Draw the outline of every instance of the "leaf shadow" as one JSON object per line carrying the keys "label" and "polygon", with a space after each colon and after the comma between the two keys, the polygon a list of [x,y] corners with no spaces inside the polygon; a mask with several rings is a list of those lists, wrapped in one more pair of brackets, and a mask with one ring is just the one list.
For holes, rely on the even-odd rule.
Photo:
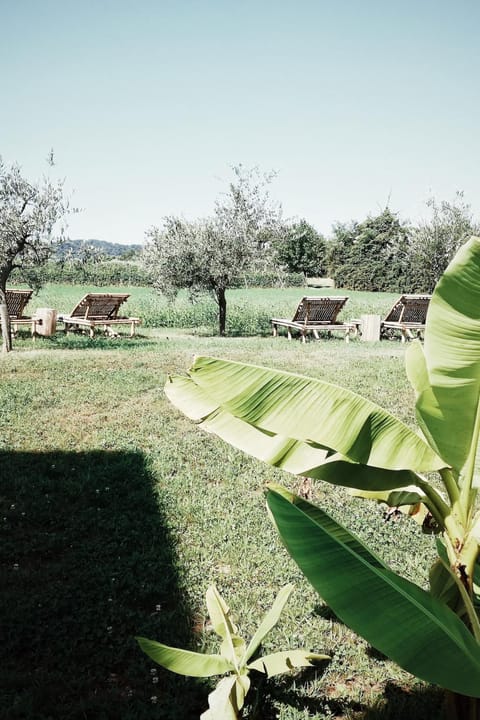
{"label": "leaf shadow", "polygon": [[278,712],[279,703],[293,708],[306,717],[326,717],[341,720],[387,720],[433,720],[442,720],[444,716],[444,697],[441,689],[432,686],[422,685],[416,688],[406,688],[388,681],[374,703],[354,701],[344,697],[331,697],[319,693],[309,696],[305,691],[310,681],[317,681],[319,673],[319,669],[308,669],[296,675],[294,680],[286,678],[279,681],[267,680],[263,685],[256,705],[249,707],[248,720],[275,720],[279,717]]}

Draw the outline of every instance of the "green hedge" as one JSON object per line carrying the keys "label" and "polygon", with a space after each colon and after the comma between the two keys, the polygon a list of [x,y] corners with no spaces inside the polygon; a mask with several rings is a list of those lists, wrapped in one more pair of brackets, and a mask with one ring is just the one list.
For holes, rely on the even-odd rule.
{"label": "green hedge", "polygon": [[74,284],[92,284],[100,287],[110,285],[148,286],[150,282],[149,275],[141,265],[129,262],[110,261],[74,267],[70,264],[48,263],[42,269],[42,279],[46,282],[52,282]]}
{"label": "green hedge", "polygon": [[301,273],[288,273],[287,272],[265,272],[261,273],[257,272],[246,273],[235,279],[231,286],[233,288],[263,288],[300,287],[305,285],[305,276]]}
{"label": "green hedge", "polygon": [[[138,286],[147,287],[151,285],[151,279],[148,272],[142,265],[126,261],[109,261],[75,266],[68,264],[62,265],[56,262],[50,262],[38,269],[40,283],[85,284],[94,285],[99,287],[115,285],[124,286]],[[232,283],[231,288],[264,288],[301,287],[305,284],[304,276],[300,273],[269,272],[265,273],[254,272],[241,275]],[[19,277],[13,273],[11,282],[19,281]]]}

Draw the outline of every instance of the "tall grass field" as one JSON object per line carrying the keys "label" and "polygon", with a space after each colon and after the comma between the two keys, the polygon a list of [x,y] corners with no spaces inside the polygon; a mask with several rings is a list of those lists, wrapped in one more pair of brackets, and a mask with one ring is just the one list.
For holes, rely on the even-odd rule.
{"label": "tall grass field", "polygon": [[[265,483],[275,480],[297,490],[299,479],[261,464],[199,430],[168,403],[162,390],[169,373],[186,371],[194,354],[214,355],[297,372],[334,382],[363,394],[412,425],[414,397],[404,373],[404,345],[393,340],[371,343],[330,338],[304,343],[269,336],[271,316],[291,317],[302,294],[322,294],[310,289],[232,291],[228,293],[229,337],[214,337],[216,306],[206,299],[192,308],[183,296],[172,306],[148,289],[133,288],[124,312],[144,318],[138,337],[96,338],[59,332],[53,337],[32,339],[25,332],[14,340],[14,352],[0,357],[0,499],[1,609],[0,720],[148,720],[195,720],[204,711],[215,680],[183,679],[156,666],[140,651],[133,637],[139,635],[191,650],[214,653],[219,646],[207,618],[205,591],[214,582],[230,605],[242,634],[249,638],[281,587],[291,581],[296,588],[278,625],[266,639],[264,652],[300,647],[331,655],[331,662],[255,685],[243,717],[267,720],[399,719],[424,720],[441,717],[441,692],[407,674],[351,633],[317,596],[286,553],[267,515],[264,494]],[[344,491],[318,482],[312,486],[313,499],[373,546],[381,557],[411,579],[426,586],[433,541],[404,516],[387,519],[382,506],[352,499]],[[90,288],[50,286],[34,297],[27,308],[52,307],[67,313]],[[341,317],[347,319],[368,312],[386,313],[396,297],[382,294],[348,293],[350,298]]]}

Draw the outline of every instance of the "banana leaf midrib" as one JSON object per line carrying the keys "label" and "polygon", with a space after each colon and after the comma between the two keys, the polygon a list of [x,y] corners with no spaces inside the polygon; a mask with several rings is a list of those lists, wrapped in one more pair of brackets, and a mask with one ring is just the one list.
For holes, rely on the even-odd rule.
{"label": "banana leaf midrib", "polygon": [[[478,660],[465,646],[462,638],[451,632],[449,627],[444,625],[436,615],[431,612],[429,608],[419,602],[403,588],[403,584],[410,584],[431,599],[433,605],[438,604],[442,610],[451,613],[453,617],[457,617],[448,607],[428,594],[420,587],[393,572],[383,562],[370,552],[361,540],[344,528],[341,523],[333,522],[354,539],[375,561],[379,561],[380,565],[370,563],[360,554],[356,552],[335,535],[335,540],[342,548],[346,552],[379,577],[383,579],[393,590],[401,595],[429,618],[435,626],[445,632],[455,645],[467,653],[472,660]],[[329,536],[328,532],[319,525],[305,512],[301,508],[302,503],[309,504],[303,501],[290,503],[306,520],[314,524],[324,534]],[[269,492],[283,502],[289,503],[286,499],[271,489]],[[400,582],[394,583],[391,578],[395,578]],[[327,517],[332,520],[327,514],[320,511]],[[468,632],[466,626],[464,631]]]}
{"label": "banana leaf midrib", "polygon": [[[385,410],[371,401],[362,399],[360,395],[321,380],[304,378],[293,373],[274,371],[267,368],[201,356],[189,374],[193,383],[202,390],[226,412],[266,433],[287,435],[297,440],[330,448],[348,457],[355,462],[396,470],[405,469],[422,472],[444,468],[445,463],[414,430]],[[340,434],[330,409],[345,403],[354,422],[349,428],[349,432]],[[401,452],[408,459],[409,453],[420,459],[407,461],[411,464],[403,464],[399,453],[388,449],[388,438],[401,438],[410,450]],[[379,453],[389,458],[396,457],[395,461],[385,466],[374,459]],[[291,397],[292,389],[287,382],[292,378],[301,381],[302,389],[295,384],[295,394],[292,407]],[[272,373],[281,390],[273,396],[270,382]],[[323,415],[316,434],[314,421],[321,406]],[[288,400],[292,411],[289,418],[283,409]],[[232,378],[243,372],[237,389]],[[212,367],[216,382],[209,383],[209,371]],[[269,392],[265,397],[264,392],[268,385]],[[336,437],[335,444],[331,435]],[[374,457],[368,457],[373,451]]]}

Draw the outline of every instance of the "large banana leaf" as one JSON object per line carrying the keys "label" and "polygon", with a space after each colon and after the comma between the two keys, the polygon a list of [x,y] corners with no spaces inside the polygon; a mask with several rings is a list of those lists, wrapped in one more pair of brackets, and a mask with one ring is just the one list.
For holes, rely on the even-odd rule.
{"label": "large banana leaf", "polygon": [[171,647],[142,637],[135,638],[143,651],[152,659],[163,667],[178,674],[195,677],[206,677],[214,675],[220,675],[225,673],[234,671],[234,665],[221,655],[215,654],[204,654]]}
{"label": "large banana leaf", "polygon": [[[419,418],[442,458],[460,474],[465,465],[476,449],[480,392],[480,238],[472,237],[459,251],[437,284],[429,306],[424,345],[425,369],[417,371],[424,375],[423,385],[417,401],[417,413]],[[425,378],[425,370],[428,378],[428,384]]]}
{"label": "large banana leaf", "polygon": [[[411,473],[442,469],[446,465],[423,439],[382,408],[352,392],[332,384],[290,373],[208,357],[197,357],[188,378],[174,376],[167,381],[165,391],[170,400],[190,417],[232,444],[261,459],[296,473],[321,477],[322,470],[315,475],[308,471],[318,467],[336,451],[339,460],[389,471],[404,472],[403,477],[390,478],[385,472],[380,472],[376,482],[363,489],[387,489],[415,483]],[[356,470],[350,466],[340,466],[346,477]],[[337,472],[331,472],[331,477],[337,476]],[[376,474],[372,469],[370,477]]]}
{"label": "large banana leaf", "polygon": [[417,475],[409,470],[387,470],[351,462],[342,456],[317,444],[298,441],[283,435],[267,433],[246,422],[235,417],[229,412],[220,408],[191,378],[183,376],[175,376],[166,383],[165,392],[174,405],[208,432],[215,434],[233,446],[263,461],[291,473],[321,480],[338,485],[373,491],[378,490],[390,490],[411,485],[417,482]]}
{"label": "large banana leaf", "polygon": [[281,537],[291,555],[310,582],[342,621],[402,667],[420,678],[461,694],[480,698],[480,646],[459,618],[444,604],[417,586],[398,576],[390,570],[354,536],[317,507],[284,491],[269,490],[267,502]]}

